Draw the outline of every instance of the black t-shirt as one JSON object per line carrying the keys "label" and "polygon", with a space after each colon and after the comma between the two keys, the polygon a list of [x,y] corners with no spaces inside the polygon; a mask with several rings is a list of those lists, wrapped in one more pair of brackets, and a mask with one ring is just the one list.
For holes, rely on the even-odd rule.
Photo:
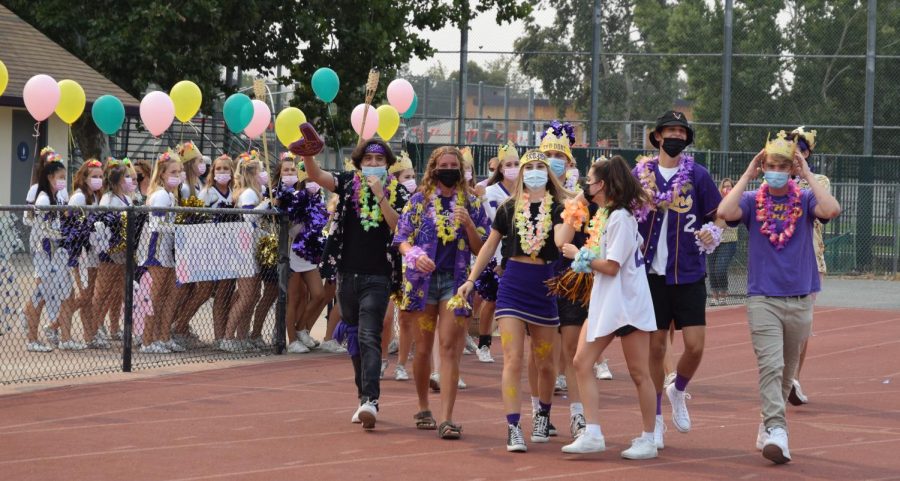
{"label": "black t-shirt", "polygon": [[[514,198],[510,198],[498,208],[491,228],[503,236],[501,251],[504,266],[509,258],[528,255],[523,252],[518,231],[515,224],[515,210],[516,202]],[[552,227],[537,257],[548,262],[555,261],[560,255],[555,243],[553,227],[562,222],[561,216],[563,211],[563,206],[554,200],[551,207],[551,217]],[[541,202],[531,202],[530,207],[530,221],[534,222],[538,215]]]}
{"label": "black t-shirt", "polygon": [[[342,256],[342,271],[359,274],[380,275],[387,276],[391,274],[392,265],[383,247],[392,240],[393,236],[386,222],[380,222],[378,226],[367,231],[363,228],[356,210],[352,206],[348,206],[344,220],[344,238]],[[374,205],[375,201],[371,198],[370,203]]]}

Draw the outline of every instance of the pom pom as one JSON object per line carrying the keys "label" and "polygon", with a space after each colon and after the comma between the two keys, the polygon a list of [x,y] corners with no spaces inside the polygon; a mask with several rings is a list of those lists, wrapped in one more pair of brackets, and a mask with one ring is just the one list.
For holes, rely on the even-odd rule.
{"label": "pom pom", "polygon": [[277,266],[278,260],[278,237],[274,234],[269,234],[264,236],[258,241],[256,253],[256,259],[261,268],[273,268]]}
{"label": "pom pom", "polygon": [[545,281],[545,285],[548,287],[549,291],[548,295],[552,296],[561,297],[575,303],[579,303],[586,308],[590,301],[593,285],[594,275],[590,273],[576,272],[570,269],[562,274]]}
{"label": "pom pom", "polygon": [[450,309],[457,310],[464,310],[469,311],[471,310],[471,306],[466,299],[456,293],[448,302],[446,306]]}

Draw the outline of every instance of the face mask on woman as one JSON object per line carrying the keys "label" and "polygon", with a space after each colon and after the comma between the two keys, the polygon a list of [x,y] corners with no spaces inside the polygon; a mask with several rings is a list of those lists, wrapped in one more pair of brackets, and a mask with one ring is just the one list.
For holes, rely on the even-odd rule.
{"label": "face mask on woman", "polygon": [[103,179],[99,178],[90,178],[88,182],[90,190],[93,192],[97,191],[101,189],[103,184]]}
{"label": "face mask on woman", "polygon": [[547,171],[543,170],[533,169],[534,170],[529,170],[524,173],[524,182],[526,186],[530,189],[537,189],[545,187],[547,183],[548,179]]}

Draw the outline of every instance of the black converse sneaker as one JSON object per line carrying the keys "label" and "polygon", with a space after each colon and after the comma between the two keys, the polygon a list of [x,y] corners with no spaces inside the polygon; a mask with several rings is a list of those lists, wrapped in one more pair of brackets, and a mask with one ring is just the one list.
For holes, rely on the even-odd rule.
{"label": "black converse sneaker", "polygon": [[584,415],[579,413],[571,417],[570,426],[570,431],[573,438],[577,438],[583,433],[586,428],[586,421]]}
{"label": "black converse sneaker", "polygon": [[519,425],[508,424],[507,451],[510,452],[527,452],[527,447],[525,442],[523,433]]}
{"label": "black converse sneaker", "polygon": [[549,442],[550,432],[550,424],[549,415],[546,411],[540,410],[533,418],[533,427],[531,441],[537,443],[544,443]]}

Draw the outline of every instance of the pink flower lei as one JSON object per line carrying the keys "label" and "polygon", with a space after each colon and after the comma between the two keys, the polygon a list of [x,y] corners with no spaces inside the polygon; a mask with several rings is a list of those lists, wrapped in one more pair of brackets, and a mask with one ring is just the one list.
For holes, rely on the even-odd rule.
{"label": "pink flower lei", "polygon": [[695,162],[692,156],[683,153],[681,163],[672,181],[670,189],[664,192],[660,192],[657,186],[654,168],[658,165],[659,160],[658,156],[638,164],[636,171],[638,179],[643,189],[651,199],[650,205],[636,206],[635,215],[639,222],[646,219],[650,210],[666,209],[675,197],[676,192],[680,193],[683,187],[691,183],[691,176]]}
{"label": "pink flower lei", "polygon": [[801,192],[794,180],[789,180],[788,185],[789,192],[788,196],[789,212],[781,233],[776,233],[777,225],[775,218],[772,197],[769,193],[769,185],[765,183],[758,189],[756,196],[757,211],[756,218],[761,224],[759,231],[763,235],[767,237],[776,250],[782,250],[794,234],[797,222],[802,215],[801,200]]}

